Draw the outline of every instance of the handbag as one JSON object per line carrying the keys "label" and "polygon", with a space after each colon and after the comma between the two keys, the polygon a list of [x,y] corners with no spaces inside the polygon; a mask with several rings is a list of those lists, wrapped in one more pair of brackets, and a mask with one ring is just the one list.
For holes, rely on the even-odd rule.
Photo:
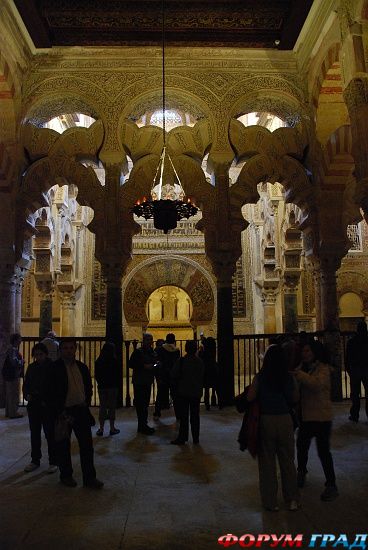
{"label": "handbag", "polygon": [[249,405],[244,415],[241,429],[239,433],[238,440],[240,446],[240,450],[243,451],[247,449],[253,458],[256,458],[259,447],[259,428],[260,408],[258,400],[255,400],[247,404]]}

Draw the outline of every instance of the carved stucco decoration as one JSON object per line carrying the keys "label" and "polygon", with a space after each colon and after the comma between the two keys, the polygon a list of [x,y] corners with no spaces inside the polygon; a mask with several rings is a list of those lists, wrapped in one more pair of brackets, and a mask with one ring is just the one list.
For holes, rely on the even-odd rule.
{"label": "carved stucco decoration", "polygon": [[358,73],[356,78],[352,79],[346,87],[343,93],[344,99],[346,104],[351,118],[354,113],[354,111],[360,107],[366,106],[368,102],[368,76],[364,73]]}
{"label": "carved stucco decoration", "polygon": [[286,191],[285,198],[286,202],[293,202],[298,205],[306,217],[308,209],[311,209],[313,201],[313,190],[304,168],[298,159],[302,159],[307,142],[303,134],[295,128],[280,128],[272,132],[261,126],[244,127],[238,120],[232,120],[230,126],[230,139],[235,150],[237,159],[250,158],[243,167],[236,181],[230,190],[231,203],[233,208],[239,207],[248,202],[257,202],[259,198],[257,187],[258,183],[265,181],[282,183]]}
{"label": "carved stucco decoration", "polygon": [[124,292],[123,305],[125,318],[128,323],[134,323],[147,324],[146,303],[150,294],[160,286],[176,286],[186,291],[192,300],[193,309],[191,323],[198,324],[212,321],[214,310],[214,296],[212,287],[207,276],[193,264],[182,258],[159,259],[142,263],[131,273],[126,285]]}
{"label": "carved stucco decoration", "polygon": [[368,279],[366,275],[362,273],[356,272],[339,270],[337,278],[337,287],[338,299],[340,299],[344,294],[349,293],[354,293],[361,297],[363,304],[363,309],[368,312]]}

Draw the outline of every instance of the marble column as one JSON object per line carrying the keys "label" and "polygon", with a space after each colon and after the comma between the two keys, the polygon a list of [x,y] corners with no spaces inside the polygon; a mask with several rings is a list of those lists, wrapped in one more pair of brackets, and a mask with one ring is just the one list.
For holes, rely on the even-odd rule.
{"label": "marble column", "polygon": [[36,280],[37,286],[39,291],[40,303],[39,326],[39,337],[44,338],[48,331],[52,329],[52,317],[53,287],[53,282],[50,280]]}
{"label": "marble column", "polygon": [[15,281],[15,288],[14,311],[14,326],[15,332],[21,333],[22,307],[22,293],[24,281],[25,274],[25,270],[18,266],[16,266]]}
{"label": "marble column", "polygon": [[339,316],[337,290],[337,277],[336,272],[341,262],[335,258],[326,256],[321,261],[320,282],[321,280],[321,312],[322,330],[339,330]]}
{"label": "marble column", "polygon": [[315,310],[316,326],[316,330],[319,331],[323,329],[322,318],[321,294],[321,274],[320,269],[314,269],[312,274],[313,276],[315,296]]}
{"label": "marble column", "polygon": [[234,394],[234,332],[233,319],[232,296],[232,276],[235,266],[221,272],[217,272],[217,330],[218,352],[218,360],[220,371],[219,397],[223,406],[233,404]]}
{"label": "marble column", "polygon": [[[6,351],[9,345],[10,335],[15,332],[14,319],[15,321],[15,290],[14,269],[13,265],[4,263],[5,264],[0,264],[0,301],[1,305],[0,328],[0,366],[2,366],[4,361]],[[0,374],[0,407],[4,407],[5,405],[4,379]]]}
{"label": "marble column", "polygon": [[60,335],[64,337],[67,336],[76,336],[75,322],[76,304],[76,294],[74,290],[59,292],[60,302],[60,311],[61,315],[60,324]]}
{"label": "marble column", "polygon": [[341,338],[339,330],[339,315],[337,291],[337,277],[336,272],[341,263],[341,259],[331,255],[321,257],[321,312],[322,328],[324,332],[324,342],[330,354],[330,362],[334,369],[331,378],[333,400],[338,401],[342,400],[342,382],[341,378],[342,360],[342,347]]}
{"label": "marble column", "polygon": [[122,344],[123,332],[122,309],[122,279],[123,269],[121,264],[117,263],[110,263],[102,266],[106,284],[106,340],[113,342],[115,345],[118,362],[118,378],[119,382],[118,405],[123,406],[123,400],[122,387],[123,385],[123,371],[122,364],[123,355]]}
{"label": "marble column", "polygon": [[289,333],[298,332],[298,321],[297,298],[297,290],[294,288],[285,288],[283,297],[284,305],[284,332]]}
{"label": "marble column", "polygon": [[277,332],[276,319],[276,304],[277,294],[275,290],[263,290],[262,295],[262,300],[264,311],[264,334],[272,334]]}

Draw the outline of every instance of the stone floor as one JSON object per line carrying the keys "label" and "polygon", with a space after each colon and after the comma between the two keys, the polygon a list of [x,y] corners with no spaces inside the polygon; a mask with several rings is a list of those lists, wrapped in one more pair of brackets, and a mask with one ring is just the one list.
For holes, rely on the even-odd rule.
{"label": "stone floor", "polygon": [[201,446],[195,447],[191,444],[179,448],[168,444],[175,435],[174,419],[167,410],[161,421],[156,423],[156,434],[150,437],[137,435],[134,409],[119,411],[117,424],[122,433],[113,437],[94,438],[96,467],[99,478],[105,482],[104,490],[97,492],[81,487],[81,477],[77,449],[73,444],[75,473],[79,486],[73,490],[58,484],[58,474],[46,474],[46,460],[35,473],[25,474],[22,469],[30,461],[27,419],[9,420],[4,418],[4,411],[0,411],[1,450],[0,455],[0,549],[74,550],[95,548],[104,550],[145,548],[167,550],[220,548],[217,538],[229,532],[239,537],[243,534],[276,533],[304,534],[303,547],[308,548],[310,533],[346,533],[353,541],[354,533],[367,533],[368,503],[368,424],[365,418],[358,425],[347,421],[348,404],[335,405],[333,452],[340,496],[335,502],[321,502],[319,496],[323,488],[322,470],[313,445],[310,455],[308,482],[302,494],[302,510],[290,513],[281,506],[280,512],[264,512],[259,501],[256,463],[248,453],[240,453],[236,440],[241,418],[234,410],[201,412]]}

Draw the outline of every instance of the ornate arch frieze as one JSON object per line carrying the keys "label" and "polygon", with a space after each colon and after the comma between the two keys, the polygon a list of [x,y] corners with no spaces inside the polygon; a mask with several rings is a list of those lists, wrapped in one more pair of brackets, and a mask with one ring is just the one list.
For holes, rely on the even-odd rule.
{"label": "ornate arch frieze", "polygon": [[191,320],[194,324],[212,322],[215,309],[214,284],[209,275],[194,261],[173,256],[150,259],[139,264],[125,279],[123,289],[123,306],[125,318],[128,323],[147,323],[146,304],[149,296],[153,291],[162,286],[176,286],[186,291],[192,300],[193,310]]}

